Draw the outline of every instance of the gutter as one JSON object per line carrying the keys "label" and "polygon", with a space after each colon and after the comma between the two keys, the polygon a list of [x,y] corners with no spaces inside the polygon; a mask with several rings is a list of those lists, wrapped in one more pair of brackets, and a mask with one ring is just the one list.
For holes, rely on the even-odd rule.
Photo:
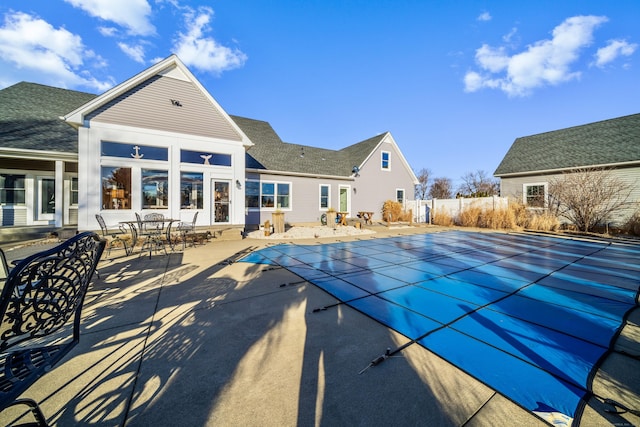
{"label": "gutter", "polygon": [[280,171],[264,169],[245,168],[246,173],[267,174],[287,176],[293,176],[313,178],[317,178],[337,180],[355,181],[355,176],[340,176],[330,175],[316,174],[296,172],[286,171]]}
{"label": "gutter", "polygon": [[570,171],[574,171],[582,169],[596,169],[620,167],[640,166],[640,160],[636,160],[633,161],[593,165],[576,166],[572,167],[541,170],[536,170],[499,174],[494,173],[494,177],[503,178],[533,175],[562,173]]}
{"label": "gutter", "polygon": [[10,158],[14,158],[36,160],[58,160],[78,162],[78,154],[74,153],[50,151],[9,148],[0,148],[0,156]]}

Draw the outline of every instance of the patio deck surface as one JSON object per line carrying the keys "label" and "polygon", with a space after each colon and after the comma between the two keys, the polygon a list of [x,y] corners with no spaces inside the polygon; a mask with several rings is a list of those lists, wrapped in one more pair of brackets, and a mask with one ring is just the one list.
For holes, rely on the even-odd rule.
{"label": "patio deck surface", "polygon": [[[585,406],[572,413],[585,426],[640,424],[640,418],[631,414],[610,414],[600,397],[609,397],[633,409],[640,409],[640,309],[627,297],[638,290],[639,257],[607,256],[603,254],[638,253],[638,246],[520,234],[460,232],[424,233],[430,228],[380,229],[374,236],[358,239],[282,242],[287,244],[250,240],[215,241],[168,255],[118,257],[102,261],[85,303],[81,342],[66,360],[24,394],[38,401],[52,425],[130,426],[311,425],[437,425],[442,426],[547,425],[530,410],[526,399],[543,400],[548,396],[528,392],[527,383],[517,369],[532,369],[567,366],[550,377],[576,389]],[[553,329],[548,325],[536,325],[543,318],[521,319],[513,313],[545,314],[542,303],[549,301],[550,293],[562,303],[552,305],[579,315],[567,323],[574,326],[570,339],[597,350],[584,360],[598,359],[584,384],[571,372],[577,365],[582,376],[589,363],[571,363],[573,344],[535,364],[530,359],[531,340],[511,345],[522,352],[511,376],[486,378],[483,373],[496,371],[493,352],[505,353],[494,341],[497,330],[531,339],[530,331]],[[448,245],[446,252],[427,254],[421,242],[438,240]],[[411,304],[421,300],[440,314],[419,314]],[[595,304],[580,298],[570,301],[577,294],[592,295],[611,304]],[[0,425],[7,425],[17,415],[8,410],[0,415]],[[381,364],[365,369],[388,349],[392,350]],[[579,316],[598,311],[597,322]],[[602,340],[613,327],[611,347]],[[464,332],[464,344],[448,335]],[[535,310],[519,309],[531,300]],[[578,335],[581,326],[587,325],[587,336]],[[455,289],[456,294],[442,292],[443,288]],[[494,336],[473,335],[493,332]]]}

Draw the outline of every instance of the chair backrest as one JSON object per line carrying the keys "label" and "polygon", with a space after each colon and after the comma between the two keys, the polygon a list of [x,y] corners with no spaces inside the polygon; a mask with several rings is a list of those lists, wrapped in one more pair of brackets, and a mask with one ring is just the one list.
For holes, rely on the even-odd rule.
{"label": "chair backrest", "polygon": [[144,218],[146,221],[150,221],[157,220],[161,221],[164,219],[164,215],[161,213],[149,213],[144,216]]}
{"label": "chair backrest", "polygon": [[161,213],[149,213],[144,216],[144,220],[145,220],[144,224],[147,231],[162,231],[164,224],[164,215]]}
{"label": "chair backrest", "polygon": [[9,271],[7,262],[6,257],[1,248],[0,250],[0,283],[4,282],[6,280]]}
{"label": "chair backrest", "polygon": [[96,214],[95,216],[97,221],[99,224],[102,231],[103,236],[107,236],[108,234],[106,223],[104,220],[104,219],[101,214]]}
{"label": "chair backrest", "polygon": [[24,259],[9,272],[0,297],[0,353],[17,344],[33,338],[39,338],[52,334],[65,325],[70,318],[74,315],[73,334],[74,341],[78,341],[81,310],[87,288],[107,242],[94,232],[83,232],[51,249],[34,254]]}
{"label": "chair backrest", "polygon": [[195,229],[197,219],[198,215],[198,213],[200,212],[196,211],[193,217],[192,224],[192,228]]}
{"label": "chair backrest", "polygon": [[143,230],[142,225],[142,219],[139,213],[137,212],[135,212],[136,220],[138,224],[138,228],[141,232]]}

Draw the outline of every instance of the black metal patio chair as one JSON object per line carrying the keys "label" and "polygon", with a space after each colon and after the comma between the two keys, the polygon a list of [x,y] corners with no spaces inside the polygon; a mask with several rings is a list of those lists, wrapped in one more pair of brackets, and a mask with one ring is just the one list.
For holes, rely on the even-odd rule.
{"label": "black metal patio chair", "polygon": [[192,244],[194,247],[197,240],[195,233],[196,229],[196,224],[198,213],[198,211],[196,211],[191,222],[183,222],[179,223],[177,229],[181,236],[182,241],[183,245],[183,251],[186,247],[186,242],[188,237],[191,237]]}
{"label": "black metal patio chair", "polygon": [[107,242],[94,232],[86,232],[77,235],[55,247],[24,258],[9,272],[0,295],[0,412],[15,405],[26,405],[37,422],[28,425],[46,426],[47,422],[37,402],[28,398],[19,398],[21,394],[56,365],[79,342],[81,311],[87,289]]}
{"label": "black metal patio chair", "polygon": [[1,248],[0,251],[0,289],[8,275],[9,270],[7,262],[6,257]]}
{"label": "black metal patio chair", "polygon": [[102,233],[105,238],[109,238],[107,245],[107,257],[109,256],[114,243],[117,242],[121,243],[124,249],[126,255],[130,255],[133,249],[133,243],[129,249],[126,242],[122,237],[123,236],[129,235],[124,225],[120,224],[117,229],[111,229],[107,226],[105,221],[101,214],[96,214],[95,217],[100,226]]}

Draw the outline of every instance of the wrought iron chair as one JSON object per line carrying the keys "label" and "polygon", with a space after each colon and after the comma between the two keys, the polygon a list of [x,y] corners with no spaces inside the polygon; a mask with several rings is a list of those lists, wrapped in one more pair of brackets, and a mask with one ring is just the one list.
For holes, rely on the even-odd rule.
{"label": "wrought iron chair", "polygon": [[7,262],[6,257],[1,248],[0,251],[0,286],[6,280],[9,271]]}
{"label": "wrought iron chair", "polygon": [[9,272],[0,297],[0,412],[15,405],[26,405],[36,421],[35,425],[47,425],[46,420],[38,404],[32,399],[18,397],[41,377],[51,370],[79,341],[81,311],[87,289],[107,242],[94,232],[84,232],[53,248],[30,256],[22,260]]}
{"label": "wrought iron chair", "polygon": [[196,228],[196,224],[198,213],[198,211],[196,211],[193,217],[192,222],[182,222],[178,225],[177,229],[181,236],[183,245],[183,251],[186,247],[186,241],[190,233],[191,235],[192,245],[196,246],[195,245],[197,239],[195,235]]}
{"label": "wrought iron chair", "polygon": [[139,233],[144,239],[140,253],[140,255],[148,249],[150,258],[154,249],[157,251],[161,249],[167,254],[163,238],[164,222],[164,215],[159,213],[145,214],[144,219],[136,212],[136,218],[139,225]]}
{"label": "wrought iron chair", "polygon": [[113,229],[109,230],[104,219],[101,214],[96,214],[95,217],[100,226],[103,236],[106,238],[111,237],[107,244],[107,257],[108,257],[113,246],[114,242],[119,242],[123,245],[124,249],[126,255],[130,255],[133,249],[133,245],[128,249],[126,241],[121,237],[129,234],[123,225],[119,225],[117,231]]}

